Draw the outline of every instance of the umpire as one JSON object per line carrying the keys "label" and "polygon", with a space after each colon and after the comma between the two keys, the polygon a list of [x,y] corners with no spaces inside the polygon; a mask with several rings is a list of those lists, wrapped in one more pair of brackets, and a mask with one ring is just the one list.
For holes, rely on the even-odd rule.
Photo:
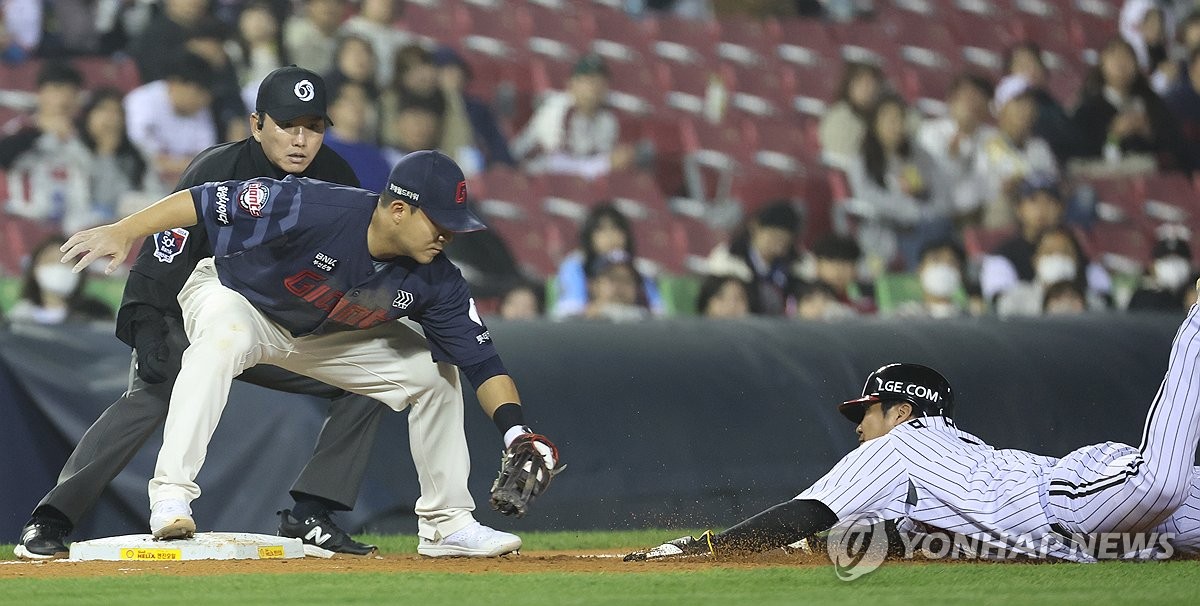
{"label": "umpire", "polygon": [[[116,336],[135,350],[129,389],[100,416],[86,432],[63,468],[56,486],[37,504],[14,552],[22,559],[44,560],[68,557],[65,539],[77,521],[97,502],[102,492],[166,418],[172,390],[187,343],[177,295],[199,261],[213,254],[202,222],[194,227],[161,232],[144,241],[129,277],[117,319]],[[289,65],[269,73],[258,89],[255,112],[250,115],[251,138],[215,146],[199,153],[182,175],[175,191],[209,182],[267,177],[279,179],[291,174],[357,187],[359,183],[348,163],[322,142],[328,120],[325,82],[315,72]],[[373,399],[343,391],[273,366],[263,365],[245,370],[239,380],[286,392],[313,395],[332,400],[331,412],[321,431],[314,454],[293,486],[294,509],[281,511],[280,535],[299,538],[317,549],[356,555],[372,554],[376,547],[355,541],[330,520],[331,511],[351,509],[356,499],[384,406]]]}

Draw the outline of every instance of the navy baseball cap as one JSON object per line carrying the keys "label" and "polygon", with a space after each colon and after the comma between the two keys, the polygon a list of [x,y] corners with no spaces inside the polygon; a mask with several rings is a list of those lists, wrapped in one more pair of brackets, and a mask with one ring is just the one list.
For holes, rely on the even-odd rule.
{"label": "navy baseball cap", "polygon": [[1016,196],[1018,200],[1031,197],[1038,192],[1044,192],[1049,194],[1057,200],[1062,202],[1063,198],[1060,180],[1056,175],[1042,172],[1036,172],[1025,176],[1017,185],[1016,190]]}
{"label": "navy baseball cap", "polygon": [[312,71],[292,65],[274,70],[266,76],[259,86],[254,110],[260,114],[265,113],[277,122],[287,122],[303,116],[316,116],[324,118],[327,124],[332,125],[327,113],[327,90],[324,78]]}
{"label": "navy baseball cap", "polygon": [[387,185],[388,193],[401,201],[421,209],[435,224],[454,232],[468,232],[484,230],[486,226],[469,208],[466,198],[466,181],[463,172],[454,160],[439,151],[425,150],[410,153],[401,158],[390,172]]}

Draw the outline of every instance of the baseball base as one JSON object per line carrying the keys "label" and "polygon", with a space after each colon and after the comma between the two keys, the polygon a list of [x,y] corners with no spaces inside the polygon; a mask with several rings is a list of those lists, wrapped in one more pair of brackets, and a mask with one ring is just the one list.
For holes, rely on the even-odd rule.
{"label": "baseball base", "polygon": [[116,561],[163,561],[304,558],[306,553],[300,539],[249,533],[205,532],[188,539],[161,541],[155,540],[151,534],[140,534],[111,537],[75,542],[70,545],[70,559],[81,561],[93,560]]}

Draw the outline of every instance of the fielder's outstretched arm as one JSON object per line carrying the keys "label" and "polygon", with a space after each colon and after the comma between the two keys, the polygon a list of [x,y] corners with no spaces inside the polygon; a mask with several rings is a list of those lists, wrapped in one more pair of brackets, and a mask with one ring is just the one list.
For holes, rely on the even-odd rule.
{"label": "fielder's outstretched arm", "polygon": [[169,195],[150,206],[126,217],[115,223],[84,230],[72,235],[60,249],[65,253],[61,261],[65,263],[83,254],[72,270],[77,273],[98,258],[113,257],[104,272],[109,275],[124,261],[133,243],[153,234],[169,229],[195,225],[199,220],[190,190],[183,190]]}

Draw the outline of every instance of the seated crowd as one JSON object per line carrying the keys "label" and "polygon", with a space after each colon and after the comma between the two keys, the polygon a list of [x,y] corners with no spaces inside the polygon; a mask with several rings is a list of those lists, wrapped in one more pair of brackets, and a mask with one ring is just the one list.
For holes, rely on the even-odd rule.
{"label": "seated crowd", "polygon": [[[504,277],[485,286],[481,309],[507,319],[555,318],[630,321],[678,314],[723,318],[763,315],[829,322],[861,316],[927,317],[1022,316],[1126,309],[1180,312],[1193,302],[1196,277],[1186,212],[1138,226],[1146,235],[1130,263],[1116,263],[1095,226],[1108,220],[1092,183],[1176,174],[1190,187],[1200,164],[1200,12],[1178,17],[1152,3],[1140,3],[1128,27],[1100,49],[1070,108],[1051,92],[1064,67],[1050,68],[1039,45],[1026,41],[1009,47],[999,79],[966,70],[950,83],[938,112],[905,100],[884,68],[870,62],[846,61],[836,95],[812,129],[822,167],[846,189],[832,200],[782,198],[742,211],[740,223],[715,210],[695,215],[726,238],[712,250],[695,251],[684,276],[640,255],[635,221],[658,220],[634,215],[616,200],[585,200],[554,274],[536,275],[516,261],[496,235],[463,238],[449,254],[459,263]],[[503,106],[505,95],[479,96],[472,65],[448,43],[396,27],[403,4],[385,0],[248,0],[240,2],[164,0],[145,3],[114,3],[113,14],[73,33],[45,28],[34,41],[14,12],[0,41],[6,62],[37,60],[40,66],[27,109],[19,94],[0,123],[0,212],[49,229],[46,240],[27,244],[22,276],[9,277],[8,319],[48,323],[112,317],[83,275],[72,278],[50,259],[60,235],[126,215],[169,192],[195,154],[217,143],[245,138],[257,84],[273,69],[293,63],[323,74],[330,93],[326,144],[349,162],[364,188],[379,191],[393,162],[412,150],[439,148],[456,159],[470,179],[503,169],[530,175],[568,175],[589,182],[618,174],[659,169],[669,157],[635,141],[628,117],[611,104],[613,67],[603,55],[582,54],[555,90],[535,99],[524,115]],[[88,86],[73,57],[127,55],[136,65],[140,84],[129,89]],[[663,192],[666,198],[686,195],[683,184]],[[832,221],[814,221],[823,202]],[[59,2],[46,10],[67,10],[71,2]]]}

